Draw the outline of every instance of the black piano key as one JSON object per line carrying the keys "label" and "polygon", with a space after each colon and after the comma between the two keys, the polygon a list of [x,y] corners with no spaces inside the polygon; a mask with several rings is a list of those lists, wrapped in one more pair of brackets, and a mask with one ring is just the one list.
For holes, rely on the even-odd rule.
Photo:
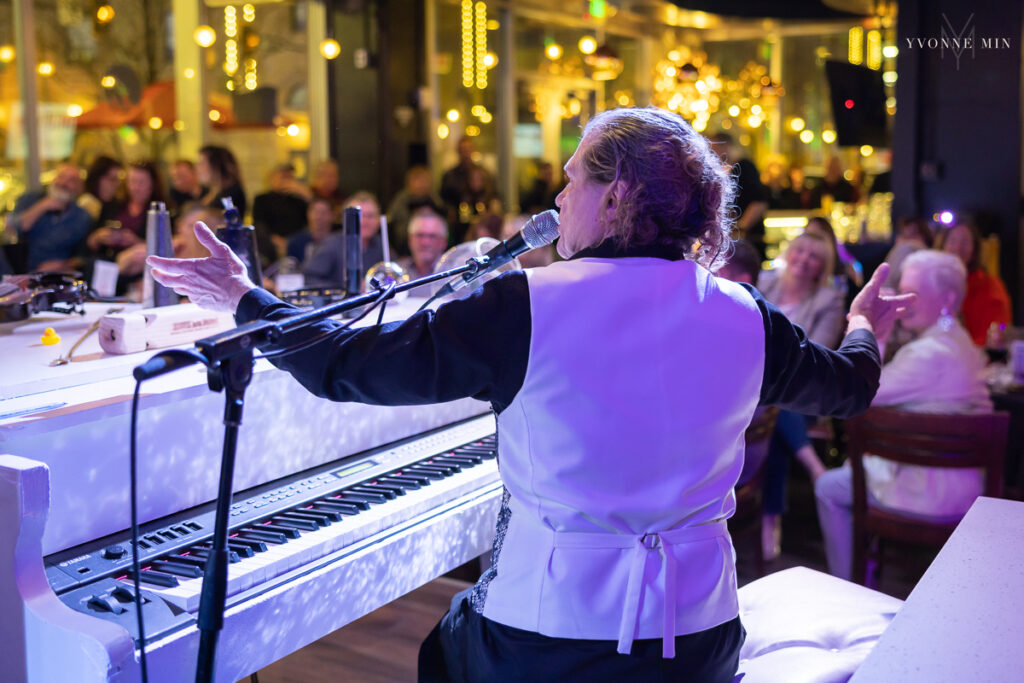
{"label": "black piano key", "polygon": [[332,500],[317,500],[315,503],[315,508],[328,509],[335,510],[344,515],[355,515],[359,513],[360,509],[353,505],[342,503]]}
{"label": "black piano key", "polygon": [[399,487],[381,484],[376,481],[350,487],[349,491],[360,493],[366,493],[383,495],[388,499],[393,499],[400,495],[404,495],[405,491]]}
{"label": "black piano key", "polygon": [[[191,554],[204,560],[207,560],[209,556],[209,552],[208,548],[198,548],[190,553]],[[229,563],[236,563],[241,561],[239,554],[232,549],[228,551],[228,555]]]}
{"label": "black piano key", "polygon": [[342,514],[335,510],[325,509],[319,509],[315,506],[311,504],[297,510],[299,512],[323,516],[332,522],[337,522],[341,521],[343,517]]}
{"label": "black piano key", "polygon": [[285,515],[280,515],[273,518],[275,524],[280,526],[291,527],[295,529],[310,531],[316,531],[320,528],[317,522],[308,519],[296,518]]}
{"label": "black piano key", "polygon": [[296,528],[289,526],[284,526],[273,523],[268,524],[259,524],[245,528],[260,531],[269,531],[279,533],[283,535],[287,538],[295,539],[300,537],[300,533]]}
{"label": "black piano key", "polygon": [[445,478],[449,475],[443,472],[428,468],[421,468],[414,465],[408,467],[403,470],[405,472],[416,474],[432,480],[440,480]]}
{"label": "black piano key", "polygon": [[311,521],[321,526],[329,526],[333,521],[323,513],[318,513],[299,508],[301,509],[290,510],[283,514],[290,518],[303,519]]}
{"label": "black piano key", "polygon": [[469,447],[466,446],[456,449],[455,453],[461,455],[477,455],[485,459],[493,458],[496,454],[494,448],[480,447]]}
{"label": "black piano key", "polygon": [[286,543],[288,539],[285,535],[277,532],[271,531],[245,530],[239,536],[240,539],[252,539],[267,543],[282,544]]}
{"label": "black piano key", "polygon": [[416,463],[413,467],[434,470],[449,475],[456,473],[462,470],[460,465],[452,463],[444,464],[431,460]]}
{"label": "black piano key", "polygon": [[355,507],[360,510],[368,510],[370,507],[369,501],[340,494],[336,494],[327,497],[322,500]]}
{"label": "black piano key", "polygon": [[483,458],[477,455],[472,454],[460,455],[453,453],[448,453],[439,456],[435,456],[434,460],[445,462],[452,462],[464,465],[471,465],[483,463]]}
{"label": "black piano key", "polygon": [[377,493],[365,493],[350,491],[349,489],[345,489],[343,495],[339,500],[343,502],[363,501],[365,503],[384,503],[388,500],[384,495]]}
{"label": "black piano key", "polygon": [[[163,587],[174,587],[179,585],[178,578],[173,575],[154,570],[144,570],[139,572],[139,578],[140,582],[148,583]],[[129,579],[134,577],[134,571],[129,571],[127,575]]]}
{"label": "black piano key", "polygon": [[206,566],[206,560],[195,556],[191,554],[186,555],[172,555],[167,558],[181,564],[187,564],[201,568]]}
{"label": "black piano key", "polygon": [[170,559],[166,560],[159,560],[152,562],[152,567],[157,570],[170,574],[191,578],[197,578],[203,575],[203,571],[199,567],[189,564],[176,562]]}
{"label": "black piano key", "polygon": [[244,537],[242,534],[230,537],[230,541],[237,544],[242,544],[247,546],[254,552],[264,552],[268,549],[264,541]]}
{"label": "black piano key", "polygon": [[418,489],[429,483],[429,479],[415,475],[397,474],[389,474],[388,476],[379,478],[380,480],[389,483],[400,485],[408,489]]}

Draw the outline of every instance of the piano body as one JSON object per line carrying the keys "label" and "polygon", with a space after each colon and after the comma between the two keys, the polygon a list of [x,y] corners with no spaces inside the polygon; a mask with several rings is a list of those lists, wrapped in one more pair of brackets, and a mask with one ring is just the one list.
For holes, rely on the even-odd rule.
{"label": "piano body", "polygon": [[[288,375],[259,360],[246,400],[235,471],[228,606],[217,649],[216,681],[236,681],[490,549],[501,490],[494,455],[494,420],[485,404],[469,399],[438,405],[393,408],[333,403],[312,396]],[[129,371],[153,353],[105,356],[94,336],[82,344],[69,366],[48,366],[108,307],[89,303],[85,317],[40,314],[27,321],[0,326],[0,606],[0,635],[6,644],[4,681],[140,681],[130,577],[129,422],[133,383]],[[188,681],[194,677],[199,638],[195,617],[200,580],[189,573],[202,565],[204,544],[210,540],[222,442],[223,396],[207,389],[204,370],[187,368],[143,384],[138,431],[140,548],[149,676],[152,681]],[[65,341],[55,348],[38,341],[46,326],[54,326]],[[392,304],[387,318],[405,317],[412,309]]]}

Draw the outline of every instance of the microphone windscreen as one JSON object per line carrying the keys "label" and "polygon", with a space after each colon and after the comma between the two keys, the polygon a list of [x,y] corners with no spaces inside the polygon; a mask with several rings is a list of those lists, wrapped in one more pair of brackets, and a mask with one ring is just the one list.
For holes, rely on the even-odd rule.
{"label": "microphone windscreen", "polygon": [[532,249],[552,243],[558,236],[559,219],[557,211],[547,210],[532,217],[522,229],[522,236],[525,243]]}

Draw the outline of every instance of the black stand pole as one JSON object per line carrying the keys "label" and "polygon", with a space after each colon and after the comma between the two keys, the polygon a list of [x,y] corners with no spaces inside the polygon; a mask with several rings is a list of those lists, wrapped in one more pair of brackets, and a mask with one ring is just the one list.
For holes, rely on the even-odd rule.
{"label": "black stand pole", "polygon": [[238,436],[244,404],[244,392],[252,377],[253,355],[251,345],[247,352],[232,356],[220,363],[217,380],[225,392],[224,424],[225,428],[213,542],[205,568],[198,617],[200,640],[196,676],[196,683],[209,683],[213,678],[217,638],[222,627],[227,593],[227,579],[229,560],[227,543],[229,515],[232,498],[233,473],[236,456]]}
{"label": "black stand pole", "polygon": [[217,639],[223,624],[227,593],[229,515],[232,497],[232,485],[238,435],[244,404],[244,393],[252,377],[255,350],[260,343],[278,341],[283,334],[303,328],[332,316],[391,298],[395,293],[466,273],[475,274],[487,266],[489,260],[486,256],[469,259],[465,265],[388,288],[349,298],[333,304],[276,321],[259,320],[198,341],[196,345],[200,353],[172,349],[158,354],[134,370],[133,374],[139,382],[196,362],[205,362],[208,367],[208,384],[213,391],[224,390],[226,397],[224,419],[225,429],[213,541],[204,572],[198,617],[200,640],[195,683],[210,683],[213,679]]}

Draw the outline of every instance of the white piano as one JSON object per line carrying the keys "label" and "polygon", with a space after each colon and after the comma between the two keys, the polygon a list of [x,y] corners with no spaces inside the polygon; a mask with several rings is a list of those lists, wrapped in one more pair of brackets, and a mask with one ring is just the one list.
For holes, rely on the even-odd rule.
{"label": "white piano", "polygon": [[[501,491],[493,450],[494,421],[486,404],[468,399],[434,406],[391,408],[332,403],[311,396],[288,375],[259,360],[246,400],[235,471],[232,550],[226,623],[218,642],[215,680],[234,682],[490,549]],[[85,317],[43,313],[25,322],[0,325],[0,614],[0,636],[5,644],[4,681],[139,681],[140,675],[130,577],[129,508],[129,424],[133,368],[153,353],[105,356],[94,335],[79,347],[71,364],[50,368],[49,361],[66,350],[108,306],[88,303]],[[204,370],[189,368],[144,383],[139,422],[140,552],[150,681],[192,681],[199,638],[195,620],[200,580],[189,569],[200,565],[210,535],[222,444],[223,395],[208,390]],[[59,346],[42,346],[39,338],[49,325],[63,337]],[[387,318],[404,318],[413,308],[391,304]]]}

